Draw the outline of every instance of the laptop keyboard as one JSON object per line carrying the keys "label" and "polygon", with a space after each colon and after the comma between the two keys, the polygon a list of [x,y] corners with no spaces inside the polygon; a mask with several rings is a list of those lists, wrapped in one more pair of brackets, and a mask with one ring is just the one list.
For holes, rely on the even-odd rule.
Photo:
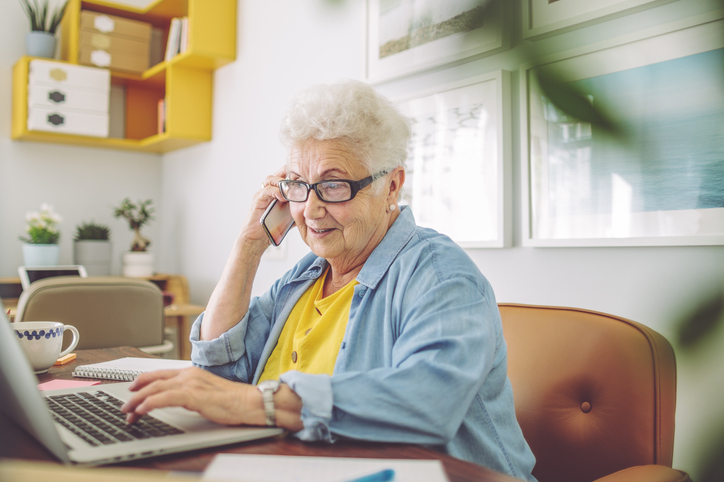
{"label": "laptop keyboard", "polygon": [[46,397],[53,419],[93,446],[105,445],[183,433],[183,431],[149,415],[144,416],[134,424],[128,424],[125,420],[126,414],[119,410],[123,402],[119,399],[103,391],[96,391]]}

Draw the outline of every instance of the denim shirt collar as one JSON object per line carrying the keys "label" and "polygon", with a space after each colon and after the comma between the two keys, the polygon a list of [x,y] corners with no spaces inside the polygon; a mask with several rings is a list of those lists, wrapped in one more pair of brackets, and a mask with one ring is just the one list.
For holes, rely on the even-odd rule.
{"label": "denim shirt collar", "polygon": [[[400,213],[379,244],[370,255],[356,279],[361,284],[371,289],[375,288],[400,252],[410,240],[414,234],[417,227],[411,209],[407,206],[400,206]],[[329,263],[323,258],[317,256],[307,269],[300,272],[298,276],[294,278],[291,282],[316,279],[323,274]]]}
{"label": "denim shirt collar", "polygon": [[407,206],[400,206],[400,213],[388,231],[383,239],[373,251],[365,263],[357,278],[358,283],[366,286],[371,289],[374,289],[386,273],[393,262],[398,255],[411,239],[416,230],[416,224],[411,209]]}

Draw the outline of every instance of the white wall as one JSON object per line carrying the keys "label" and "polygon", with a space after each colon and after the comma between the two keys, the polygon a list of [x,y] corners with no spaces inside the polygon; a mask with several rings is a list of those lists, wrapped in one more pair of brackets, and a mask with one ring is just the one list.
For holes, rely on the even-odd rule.
{"label": "white wall", "polygon": [[[251,196],[258,190],[263,179],[284,164],[285,156],[277,135],[281,119],[291,98],[301,89],[314,83],[345,78],[362,78],[364,74],[364,57],[365,13],[364,2],[323,0],[267,2],[241,0],[238,4],[238,42],[237,61],[216,71],[213,131],[214,142],[164,156],[163,162],[164,220],[171,229],[164,229],[163,245],[177,247],[162,260],[168,269],[182,272],[188,276],[195,301],[205,303],[222,270],[227,254],[250,205]],[[255,282],[255,293],[262,292],[308,250],[294,231],[285,242],[286,260],[265,262]]]}
{"label": "white wall", "polygon": [[[239,0],[237,61],[216,71],[213,141],[159,157],[155,156],[9,141],[10,68],[24,50],[18,41],[25,31],[20,8],[12,2],[0,3],[0,43],[5,46],[0,55],[0,276],[12,276],[20,260],[20,242],[24,211],[51,201],[65,217],[62,257],[68,260],[73,219],[92,217],[113,223],[115,238],[130,237],[121,223],[107,219],[106,207],[126,196],[158,200],[158,219],[149,231],[160,271],[184,273],[189,279],[193,302],[205,304],[223,268],[227,254],[261,180],[283,163],[285,155],[277,139],[278,125],[292,95],[313,83],[346,78],[365,78],[365,8],[362,0]],[[674,320],[703,292],[724,282],[724,247],[596,248],[523,248],[520,243],[521,207],[518,125],[519,1],[512,12],[514,48],[498,55],[378,86],[389,97],[504,68],[513,72],[513,131],[515,243],[513,249],[469,250],[470,255],[491,282],[500,301],[584,307],[628,317],[653,327],[672,340]],[[721,420],[722,378],[720,349],[712,349],[710,354],[690,357],[678,352],[680,373],[675,466],[695,474],[702,436],[709,429],[712,415]],[[536,44],[546,53],[558,52],[717,8],[716,0],[681,0],[655,9],[546,39]],[[263,260],[253,291],[259,294],[308,250],[294,231],[282,250],[283,260]],[[723,347],[724,335],[721,329],[713,346]]]}

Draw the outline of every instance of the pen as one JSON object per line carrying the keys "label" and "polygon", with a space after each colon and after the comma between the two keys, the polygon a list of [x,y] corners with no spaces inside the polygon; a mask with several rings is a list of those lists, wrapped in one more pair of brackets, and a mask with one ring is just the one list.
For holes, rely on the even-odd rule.
{"label": "pen", "polygon": [[381,471],[354,479],[347,482],[389,482],[393,480],[395,475],[394,470],[390,469],[386,469]]}

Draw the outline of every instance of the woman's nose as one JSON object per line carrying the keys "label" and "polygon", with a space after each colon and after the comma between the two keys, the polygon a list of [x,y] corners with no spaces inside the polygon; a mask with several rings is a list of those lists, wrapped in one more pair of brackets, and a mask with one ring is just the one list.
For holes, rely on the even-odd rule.
{"label": "woman's nose", "polygon": [[311,189],[308,197],[305,203],[304,214],[306,218],[311,219],[316,219],[322,217],[324,214],[324,207],[325,203],[319,199],[314,189]]}

